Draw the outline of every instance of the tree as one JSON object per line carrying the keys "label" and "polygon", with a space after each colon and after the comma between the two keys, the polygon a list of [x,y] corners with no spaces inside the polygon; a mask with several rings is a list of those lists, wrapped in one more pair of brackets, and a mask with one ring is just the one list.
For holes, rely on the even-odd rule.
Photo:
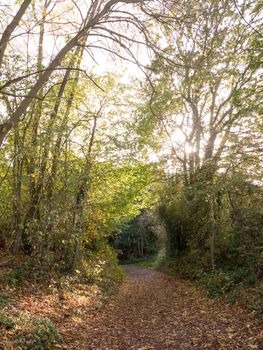
{"label": "tree", "polygon": [[[151,68],[153,72],[152,77],[155,82],[154,89],[150,103],[150,111],[170,140],[174,160],[183,170],[186,184],[193,183],[202,169],[208,165],[216,170],[221,157],[234,134],[238,124],[252,114],[251,105],[254,110],[260,106],[261,99],[252,102],[261,90],[262,72],[252,64],[249,49],[254,36],[234,11],[234,4],[230,1],[225,1],[220,3],[192,1],[186,9],[191,20],[183,26],[176,24],[176,32],[165,26],[167,43],[166,56],[158,55]],[[242,108],[240,101],[252,101],[248,104],[243,103]],[[198,24],[193,20],[198,17]]]}
{"label": "tree", "polygon": [[[138,28],[140,22],[133,14],[119,8],[115,5],[128,4],[139,4],[144,2],[141,0],[116,0],[102,1],[98,0],[90,2],[85,14],[80,13],[81,21],[78,25],[77,33],[69,38],[50,61],[45,68],[24,75],[18,76],[8,81],[4,81],[1,87],[1,93],[5,95],[10,95],[5,89],[11,85],[29,78],[35,77],[32,83],[24,89],[23,95],[17,106],[7,118],[5,118],[0,127],[0,146],[2,145],[5,138],[9,131],[19,122],[21,118],[26,112],[31,103],[36,99],[43,98],[39,92],[43,89],[50,79],[55,71],[59,69],[65,70],[73,68],[70,66],[63,66],[66,57],[76,46],[83,46],[90,52],[92,48],[100,46],[94,45],[91,40],[94,36],[102,39],[107,39],[125,48],[127,43],[135,41],[132,37],[125,36],[120,32],[121,28],[117,28],[119,24],[124,23]],[[30,1],[25,1],[21,6],[17,14],[7,28],[2,39],[2,48],[1,55],[3,56],[9,40],[10,36],[15,29],[30,3]],[[48,8],[51,3],[46,1],[44,6]],[[104,49],[114,53],[113,51],[104,46]],[[109,29],[107,25],[112,25],[114,29]]]}
{"label": "tree", "polygon": [[[182,16],[188,20],[182,24],[171,14],[170,20],[160,25],[163,35],[162,43],[163,49],[157,53],[151,67],[151,81],[146,82],[145,93],[148,103],[140,113],[139,125],[150,125],[153,134],[157,129],[161,138],[163,161],[170,176],[161,194],[160,213],[165,220],[168,235],[167,254],[172,257],[190,256],[187,262],[191,266],[191,260],[205,268],[209,265],[213,270],[222,257],[231,227],[231,215],[228,209],[229,204],[226,195],[226,189],[232,180],[232,175],[241,170],[249,183],[262,178],[262,171],[257,166],[261,161],[260,150],[261,138],[258,127],[260,125],[262,97],[262,71],[260,61],[260,17],[257,4],[249,6],[242,4],[242,17],[236,10],[236,6],[232,1],[214,2],[191,1],[184,9]],[[243,18],[247,10],[250,14],[251,22],[249,26]],[[160,37],[156,35],[157,43]],[[239,185],[243,186],[243,179]]]}

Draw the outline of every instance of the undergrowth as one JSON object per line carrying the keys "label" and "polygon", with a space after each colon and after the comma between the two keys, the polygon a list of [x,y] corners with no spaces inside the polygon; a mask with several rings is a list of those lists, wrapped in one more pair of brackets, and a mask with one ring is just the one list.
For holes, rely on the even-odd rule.
{"label": "undergrowth", "polygon": [[146,257],[140,258],[130,257],[130,258],[125,260],[121,260],[120,263],[122,265],[126,265],[134,264],[142,266],[150,269],[154,269],[155,268],[156,256],[148,256]]}
{"label": "undergrowth", "polygon": [[6,344],[12,343],[13,348],[23,350],[51,350],[57,347],[63,340],[61,336],[53,323],[49,318],[36,316],[28,312],[16,312],[7,308],[0,311],[0,334],[2,339],[0,342],[0,349],[6,349]]}
{"label": "undergrowth", "polygon": [[38,293],[53,297],[57,300],[66,293],[75,293],[76,290],[83,291],[83,295],[92,288],[96,288],[98,297],[98,302],[107,300],[111,295],[115,294],[123,278],[124,274],[123,270],[118,266],[116,255],[110,247],[105,244],[101,244],[96,250],[87,252],[73,269],[66,271],[62,271],[58,269],[49,262],[41,263],[41,261],[31,256],[22,256],[11,268],[0,270],[0,350],[6,350],[10,341],[14,349],[25,350],[49,350],[59,348],[60,344],[63,340],[59,332],[54,324],[49,318],[36,315],[29,310],[21,310],[19,304],[20,297],[30,297],[32,292],[36,295]]}
{"label": "undergrowth", "polygon": [[160,264],[158,269],[164,272],[177,277],[194,281],[205,289],[209,297],[214,298],[223,298],[228,302],[234,304],[236,302],[246,307],[250,310],[255,312],[259,318],[263,318],[263,281],[255,276],[251,270],[246,266],[223,265],[214,269],[202,269],[198,264],[194,265],[187,257],[182,257],[177,259],[164,259]]}

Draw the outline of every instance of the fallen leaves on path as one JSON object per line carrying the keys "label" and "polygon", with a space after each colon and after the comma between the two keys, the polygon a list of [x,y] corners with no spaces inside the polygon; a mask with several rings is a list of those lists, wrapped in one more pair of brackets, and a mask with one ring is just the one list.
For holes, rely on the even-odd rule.
{"label": "fallen leaves on path", "polygon": [[49,317],[56,325],[64,337],[65,345],[57,345],[58,349],[79,350],[210,350],[263,350],[263,328],[253,315],[234,305],[229,305],[219,300],[213,300],[206,297],[203,291],[197,288],[189,282],[178,280],[158,272],[151,271],[135,265],[125,266],[128,274],[117,295],[107,303],[104,303],[101,293],[96,287],[80,285],[62,293],[47,293],[29,286],[27,291],[16,298],[15,309],[24,310],[36,315]]}
{"label": "fallen leaves on path", "polygon": [[176,280],[159,272],[155,272],[136,266],[127,266],[128,275],[119,293],[113,301],[101,309],[90,311],[82,322],[76,325],[79,331],[70,328],[70,323],[64,323],[63,328],[63,334],[71,334],[71,340],[68,349],[75,350],[169,350],[191,350],[198,349],[221,350],[236,350],[263,349],[263,330],[259,323],[250,315],[243,310],[235,306],[221,303],[222,301],[208,299],[201,291],[188,282]]}

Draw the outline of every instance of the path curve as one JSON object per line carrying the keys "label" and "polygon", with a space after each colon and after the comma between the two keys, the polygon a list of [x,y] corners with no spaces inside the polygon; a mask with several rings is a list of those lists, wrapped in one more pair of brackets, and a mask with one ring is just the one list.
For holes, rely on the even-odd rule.
{"label": "path curve", "polygon": [[88,350],[198,350],[204,349],[215,350],[247,350],[254,349],[263,350],[263,329],[253,317],[238,307],[226,304],[221,301],[208,299],[203,292],[196,288],[189,282],[177,280],[169,276],[134,265],[129,265],[124,267],[128,275],[118,294],[114,300],[101,309],[95,310],[88,315],[84,329],[81,330],[81,334],[85,333],[85,339],[81,339],[80,343],[86,345],[82,347],[73,344],[69,349]]}

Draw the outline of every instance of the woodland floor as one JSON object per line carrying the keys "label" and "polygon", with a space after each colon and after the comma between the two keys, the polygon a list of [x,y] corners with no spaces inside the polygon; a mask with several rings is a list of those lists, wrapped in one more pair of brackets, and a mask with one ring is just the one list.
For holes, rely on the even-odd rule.
{"label": "woodland floor", "polygon": [[249,315],[241,309],[234,306],[230,306],[219,301],[209,299],[191,284],[184,281],[179,281],[163,274],[133,265],[125,266],[128,275],[116,298],[102,310],[90,314],[82,326],[79,339],[72,343],[69,349],[123,350],[134,349],[138,350],[199,349],[208,349],[213,350],[222,349],[226,350],[243,349],[263,349],[263,328]]}
{"label": "woodland floor", "polygon": [[237,350],[263,349],[263,328],[253,315],[234,305],[229,305],[219,300],[208,299],[202,290],[195,287],[189,282],[178,280],[164,274],[133,265],[123,267],[127,272],[127,276],[117,295],[105,304],[94,287],[85,287],[77,293],[59,295],[56,300],[52,297],[34,291],[28,296],[22,296],[17,301],[17,307],[41,315],[50,317],[55,323],[64,337],[66,345],[59,348],[74,350],[171,350],[190,350],[199,349],[220,350]]}

